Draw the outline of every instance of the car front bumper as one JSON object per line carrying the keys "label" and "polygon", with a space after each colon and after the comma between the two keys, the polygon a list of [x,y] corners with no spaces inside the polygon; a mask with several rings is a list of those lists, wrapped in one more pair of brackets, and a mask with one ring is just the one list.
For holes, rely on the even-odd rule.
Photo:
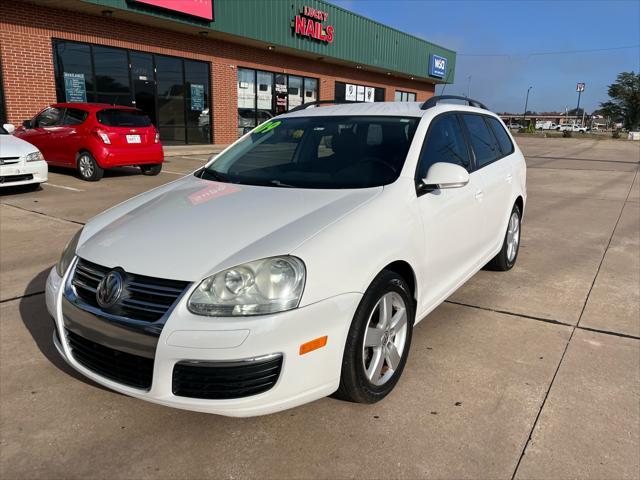
{"label": "car front bumper", "polygon": [[[66,336],[62,310],[64,283],[53,267],[49,275],[46,286],[46,301],[48,310],[54,320],[57,332],[54,341],[59,352],[73,368],[98,383],[121,393],[156,403],[177,408],[229,416],[250,416],[267,414],[293,407],[321,398],[334,392],[339,386],[343,351],[351,320],[363,295],[356,293],[344,294],[293,310],[271,315],[240,318],[213,318],[194,315],[187,311],[186,304],[190,291],[185,294],[169,316],[158,339],[153,366],[153,376],[150,390],[142,390],[130,387],[104,377],[85,367],[75,359]],[[274,354],[282,354],[283,362],[278,380],[270,390],[259,394],[236,399],[212,400],[186,397],[174,395],[172,386],[174,366],[181,361],[223,362],[242,361]],[[328,339],[325,347],[300,355],[300,345],[326,335]]]}
{"label": "car front bumper", "polygon": [[46,161],[40,160],[41,161],[26,162],[23,160],[18,163],[2,165],[0,167],[0,187],[6,187],[23,185],[46,182],[48,179],[48,166]]}

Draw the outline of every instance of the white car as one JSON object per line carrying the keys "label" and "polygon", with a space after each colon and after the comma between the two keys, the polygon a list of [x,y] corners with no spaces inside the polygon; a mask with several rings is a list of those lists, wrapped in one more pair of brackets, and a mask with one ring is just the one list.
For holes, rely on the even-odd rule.
{"label": "white car", "polygon": [[434,97],[423,104],[406,102],[346,104],[305,109],[310,103],[257,126],[195,173],[135,197],[93,218],[69,243],[47,281],[46,302],[55,323],[54,342],[67,363],[93,381],[127,395],[178,408],[234,416],[264,415],[331,395],[356,402],[371,403],[383,399],[397,384],[408,356],[414,326],[485,265],[496,270],[509,270],[517,261],[521,223],[526,201],[526,168],[523,155],[499,118],[485,108],[437,103],[446,97]]}
{"label": "white car", "polygon": [[568,131],[582,133],[586,133],[588,129],[585,127],[580,126],[575,124],[561,124],[556,127],[556,130],[561,131]]}
{"label": "white car", "polygon": [[6,124],[0,128],[0,188],[4,187],[28,185],[31,188],[36,188],[42,183],[48,181],[48,166],[41,153],[36,147],[25,141],[15,137],[11,134],[14,128],[12,124]]}

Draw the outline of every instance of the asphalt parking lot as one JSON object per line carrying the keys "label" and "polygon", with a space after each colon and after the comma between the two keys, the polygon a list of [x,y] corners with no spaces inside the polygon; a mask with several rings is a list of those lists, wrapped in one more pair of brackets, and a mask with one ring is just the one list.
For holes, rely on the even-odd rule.
{"label": "asphalt parking lot", "polygon": [[109,172],[99,183],[86,183],[61,170],[51,171],[49,184],[34,193],[11,191],[0,196],[0,477],[5,478],[161,478],[210,477],[231,478],[523,478],[639,478],[640,463],[640,142],[551,138],[517,138],[528,162],[528,198],[519,262],[511,273],[481,272],[416,327],[407,368],[396,390],[382,402],[369,406],[349,404],[329,398],[266,417],[235,419],[170,409],[117,394],[85,380],[68,368],[51,343],[51,323],[44,305],[44,280],[69,237],[89,218],[112,205],[198,168],[207,155],[171,156],[159,177],[143,177],[134,169]]}

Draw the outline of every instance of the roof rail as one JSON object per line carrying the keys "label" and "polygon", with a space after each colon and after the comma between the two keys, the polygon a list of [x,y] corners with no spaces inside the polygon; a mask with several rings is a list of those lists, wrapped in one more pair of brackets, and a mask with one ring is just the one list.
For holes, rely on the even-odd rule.
{"label": "roof rail", "polygon": [[462,96],[450,95],[441,95],[439,96],[434,96],[425,101],[420,107],[422,110],[426,110],[435,106],[442,100],[461,100],[466,101],[469,106],[471,106],[487,110],[489,109],[482,103],[476,100],[466,97]]}
{"label": "roof rail", "polygon": [[321,100],[302,104],[290,110],[285,113],[290,113],[306,109],[307,108],[313,106],[325,104],[344,104],[361,103],[365,102],[352,101],[332,100]]}

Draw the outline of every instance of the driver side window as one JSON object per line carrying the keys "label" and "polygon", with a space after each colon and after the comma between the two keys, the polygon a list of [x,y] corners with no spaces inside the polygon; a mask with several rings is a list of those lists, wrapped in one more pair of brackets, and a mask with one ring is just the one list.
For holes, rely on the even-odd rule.
{"label": "driver side window", "polygon": [[60,124],[62,119],[63,109],[52,107],[46,109],[42,112],[36,117],[36,127],[49,127],[56,126]]}
{"label": "driver side window", "polygon": [[470,162],[468,148],[457,115],[453,114],[445,114],[434,119],[430,126],[421,152],[418,166],[417,177],[419,180],[425,178],[429,169],[434,163],[443,162],[458,164],[464,167],[465,169],[470,170]]}

